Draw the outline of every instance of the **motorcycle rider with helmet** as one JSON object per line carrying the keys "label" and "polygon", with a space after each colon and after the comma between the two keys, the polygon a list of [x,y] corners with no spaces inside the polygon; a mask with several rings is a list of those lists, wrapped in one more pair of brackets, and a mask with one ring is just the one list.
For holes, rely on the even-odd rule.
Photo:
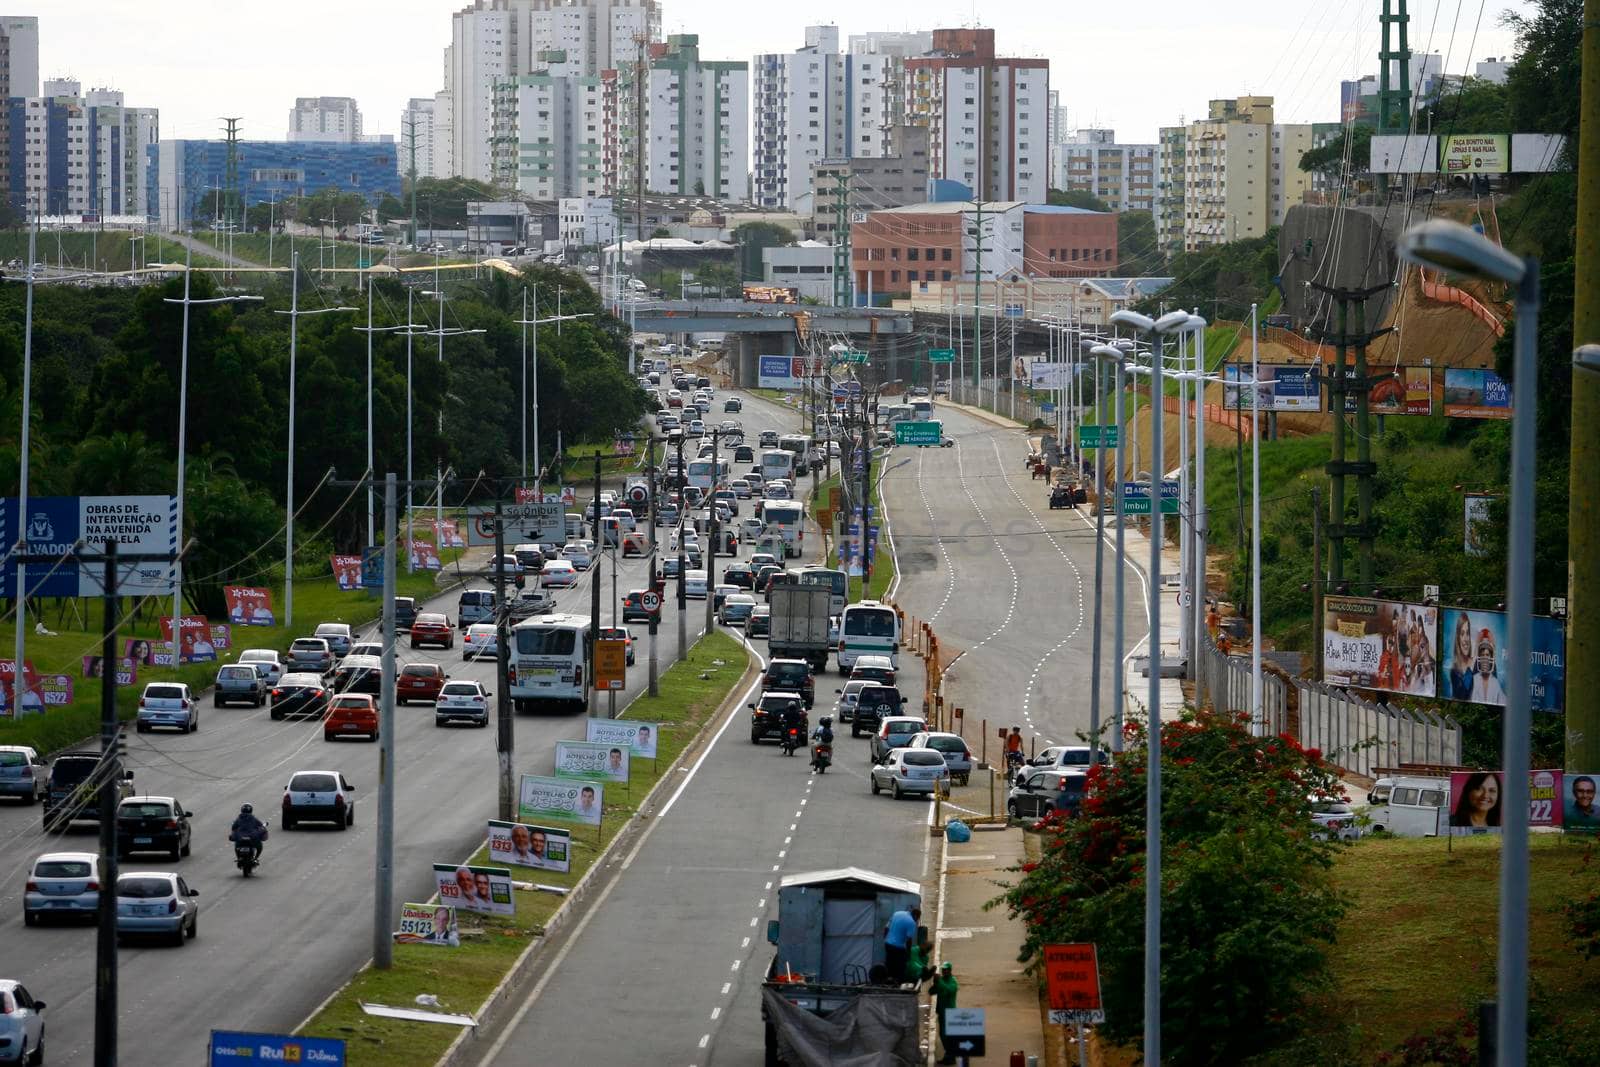
{"label": "motorcycle rider with helmet", "polygon": [[230,828],[229,841],[247,843],[253,846],[255,861],[259,861],[268,832],[266,825],[254,816],[252,805],[246,803],[241,806],[240,812]]}
{"label": "motorcycle rider with helmet", "polygon": [[805,713],[800,700],[796,698],[785,703],[780,713],[781,739],[782,743],[787,746],[790,731],[794,730],[797,735],[804,736],[806,721]]}

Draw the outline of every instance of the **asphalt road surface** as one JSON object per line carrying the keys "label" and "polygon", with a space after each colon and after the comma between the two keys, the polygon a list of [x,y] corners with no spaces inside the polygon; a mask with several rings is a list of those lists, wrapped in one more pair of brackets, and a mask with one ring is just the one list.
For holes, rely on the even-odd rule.
{"label": "asphalt road surface", "polygon": [[[198,733],[128,733],[128,751],[138,793],[174,796],[193,813],[193,855],[180,861],[143,857],[122,863],[122,870],[177,870],[200,893],[199,938],[181,948],[129,943],[119,951],[122,1063],[130,1067],[199,1061],[212,1028],[286,1033],[305,1019],[327,994],[350,977],[371,955],[378,745],[360,741],[325,742],[316,722],[271,721],[267,708],[214,708],[203,698]],[[396,901],[427,900],[434,892],[431,863],[459,861],[482,841],[486,820],[497,815],[495,728],[435,728],[431,708],[415,705],[396,708]],[[39,807],[4,801],[0,814],[0,974],[20,979],[48,1004],[47,1045],[52,1063],[88,1063],[93,1045],[95,930],[90,924],[23,927],[20,899],[32,860],[45,851],[96,850],[96,830],[84,823],[63,834],[42,834]],[[319,825],[284,833],[277,823],[281,792],[295,770],[338,769],[356,786],[355,825],[345,832]],[[548,774],[555,740],[573,737],[574,715],[516,716],[516,771]],[[241,803],[251,802],[272,828],[261,868],[246,882],[235,868],[227,830]],[[459,638],[454,651],[400,649],[396,662],[444,662],[451,677],[476,679],[495,692],[494,661],[461,662]],[[591,583],[604,571],[601,622],[611,619],[611,564],[585,572],[576,588],[557,592],[557,610],[588,615]],[[676,647],[676,597],[669,594],[659,630],[660,667],[664,672]],[[638,663],[627,672],[629,695],[646,688],[648,640],[644,624],[634,624]],[[646,561],[628,558],[618,567],[618,594],[646,585]],[[690,640],[703,626],[703,601],[687,602]],[[449,592],[424,606],[456,618],[456,592]],[[749,410],[741,417],[748,431],[772,428]],[[785,769],[798,781],[806,764],[797,757]],[[323,619],[305,619],[306,634]]]}

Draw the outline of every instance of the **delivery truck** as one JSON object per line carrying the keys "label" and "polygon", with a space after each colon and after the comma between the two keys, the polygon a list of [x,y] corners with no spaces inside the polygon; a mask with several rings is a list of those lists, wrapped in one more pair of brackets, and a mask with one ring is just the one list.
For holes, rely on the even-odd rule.
{"label": "delivery truck", "polygon": [[771,658],[802,659],[808,661],[816,673],[826,672],[830,643],[830,614],[832,591],[827,585],[799,582],[794,575],[782,575],[783,581],[775,580],[769,591],[771,614],[769,648]]}

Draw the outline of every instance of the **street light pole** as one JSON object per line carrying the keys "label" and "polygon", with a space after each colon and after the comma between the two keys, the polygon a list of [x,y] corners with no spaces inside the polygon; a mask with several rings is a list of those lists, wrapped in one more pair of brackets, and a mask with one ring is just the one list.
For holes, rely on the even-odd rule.
{"label": "street light pole", "polygon": [[522,478],[526,481],[528,466],[528,412],[530,404],[528,392],[528,326],[534,326],[532,355],[533,377],[533,439],[534,459],[533,466],[536,478],[542,478],[542,471],[539,464],[537,379],[538,375],[538,325],[555,323],[559,326],[560,322],[593,317],[591,313],[552,316],[541,319],[537,317],[537,283],[531,283],[533,287],[534,318],[527,315],[528,291],[523,292],[523,318],[514,321],[522,327],[523,360],[522,375]]}
{"label": "street light pole", "polygon": [[[22,558],[27,555],[27,515],[29,491],[30,454],[32,329],[35,275],[37,222],[29,230],[28,261],[26,267],[25,317],[19,471],[18,553]],[[24,558],[18,561],[16,570],[13,691],[11,712],[15,720],[20,720],[27,686],[25,664],[25,646],[27,599],[27,564]]]}

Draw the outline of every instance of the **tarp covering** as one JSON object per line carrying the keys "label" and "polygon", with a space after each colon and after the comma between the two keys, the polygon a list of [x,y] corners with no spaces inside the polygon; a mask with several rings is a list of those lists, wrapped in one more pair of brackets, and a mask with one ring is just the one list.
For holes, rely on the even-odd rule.
{"label": "tarp covering", "polygon": [[762,993],[767,1015],[776,1030],[780,1058],[793,1067],[910,1067],[921,1062],[918,1039],[918,999],[906,993],[862,993],[824,1018],[788,1002],[779,990],[765,985]]}

